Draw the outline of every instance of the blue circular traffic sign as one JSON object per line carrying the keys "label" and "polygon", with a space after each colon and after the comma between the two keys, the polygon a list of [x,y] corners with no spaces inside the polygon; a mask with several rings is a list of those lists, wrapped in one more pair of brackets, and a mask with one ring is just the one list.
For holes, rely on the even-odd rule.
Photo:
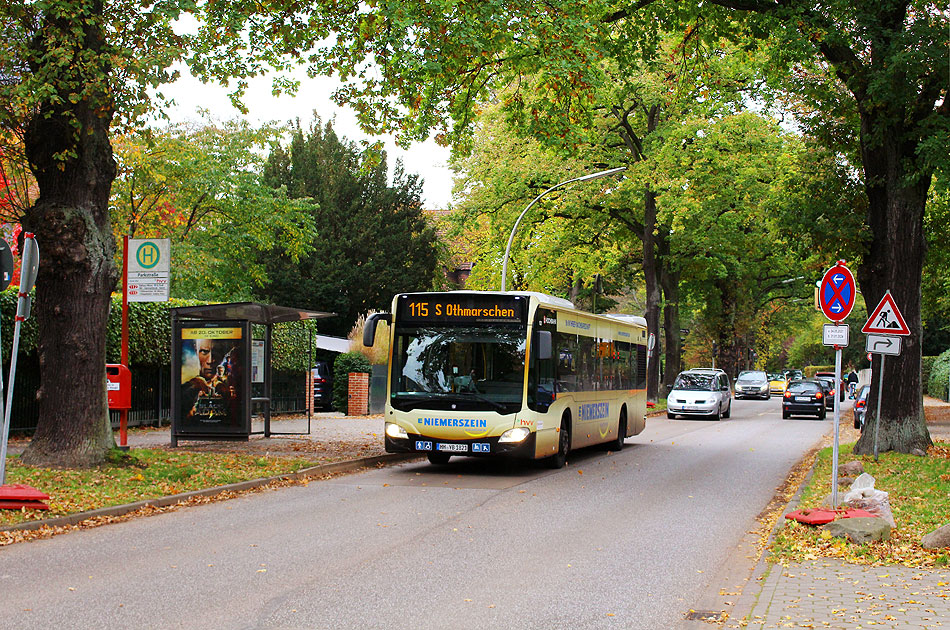
{"label": "blue circular traffic sign", "polygon": [[850,270],[845,266],[843,261],[839,261],[836,265],[825,272],[819,288],[819,305],[826,317],[835,322],[839,322],[847,318],[854,306],[857,291],[854,277]]}

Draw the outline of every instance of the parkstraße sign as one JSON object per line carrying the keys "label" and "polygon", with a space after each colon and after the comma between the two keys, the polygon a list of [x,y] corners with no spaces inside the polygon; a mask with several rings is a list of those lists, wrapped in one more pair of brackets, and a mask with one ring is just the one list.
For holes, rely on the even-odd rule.
{"label": "parkstra\u00dfe sign", "polygon": [[170,239],[128,239],[128,245],[127,298],[129,302],[148,302],[165,301],[169,300],[170,278]]}

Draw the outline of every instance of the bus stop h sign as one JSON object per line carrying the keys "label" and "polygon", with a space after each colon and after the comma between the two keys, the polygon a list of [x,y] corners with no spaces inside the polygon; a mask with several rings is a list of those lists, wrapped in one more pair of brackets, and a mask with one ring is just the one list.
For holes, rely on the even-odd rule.
{"label": "bus stop h sign", "polygon": [[819,304],[822,311],[829,319],[835,322],[840,322],[847,318],[853,308],[857,292],[854,277],[850,270],[844,265],[844,261],[839,261],[836,265],[825,272],[819,288]]}

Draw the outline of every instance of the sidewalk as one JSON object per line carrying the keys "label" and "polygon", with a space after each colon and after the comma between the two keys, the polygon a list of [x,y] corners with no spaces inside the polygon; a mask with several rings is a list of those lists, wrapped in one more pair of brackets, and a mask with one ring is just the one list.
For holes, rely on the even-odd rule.
{"label": "sidewalk", "polygon": [[[911,630],[950,628],[950,567],[936,568],[911,568],[898,565],[880,566],[853,565],[833,558],[823,558],[785,565],[767,563],[763,556],[737,601],[725,627],[757,630],[769,628],[832,628],[837,630],[868,629]],[[924,404],[928,408],[929,428],[933,439],[950,440],[950,427],[943,418],[950,419],[950,403],[925,397]],[[850,416],[850,407],[847,416],[842,418],[842,429]],[[945,413],[931,414],[935,409]],[[792,504],[784,512],[795,509]]]}
{"label": "sidewalk", "polygon": [[787,566],[762,564],[755,572],[760,575],[761,589],[751,580],[744,590],[726,627],[758,630],[768,628],[832,628],[841,630],[878,628],[896,630],[950,628],[950,569],[916,569],[900,566],[872,567],[848,564],[834,559],[821,559]]}

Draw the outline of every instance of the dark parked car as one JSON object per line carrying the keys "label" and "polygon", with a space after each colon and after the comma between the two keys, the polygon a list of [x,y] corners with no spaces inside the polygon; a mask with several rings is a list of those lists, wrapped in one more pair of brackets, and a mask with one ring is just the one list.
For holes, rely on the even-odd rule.
{"label": "dark parked car", "polygon": [[313,410],[332,410],[332,373],[329,365],[321,361],[317,361],[311,371],[313,382]]}
{"label": "dark parked car", "polygon": [[824,396],[826,409],[834,409],[834,379],[825,377],[815,377],[814,379],[810,379],[821,384]]}
{"label": "dark parked car", "polygon": [[859,389],[856,395],[855,402],[853,407],[854,423],[854,428],[856,429],[863,430],[863,426],[865,421],[868,396],[870,388],[870,385],[862,385]]}
{"label": "dark parked car", "polygon": [[[814,377],[825,378],[830,379],[834,384],[835,377],[835,373],[833,372],[820,371],[815,373]],[[839,393],[839,400],[844,402],[847,386],[845,382]],[[831,394],[834,395],[834,390]]]}
{"label": "dark parked car", "polygon": [[824,400],[825,396],[821,385],[815,381],[793,380],[789,384],[783,397],[782,404],[782,413],[783,419],[787,419],[794,415],[814,415],[819,419],[826,419],[826,410]]}

